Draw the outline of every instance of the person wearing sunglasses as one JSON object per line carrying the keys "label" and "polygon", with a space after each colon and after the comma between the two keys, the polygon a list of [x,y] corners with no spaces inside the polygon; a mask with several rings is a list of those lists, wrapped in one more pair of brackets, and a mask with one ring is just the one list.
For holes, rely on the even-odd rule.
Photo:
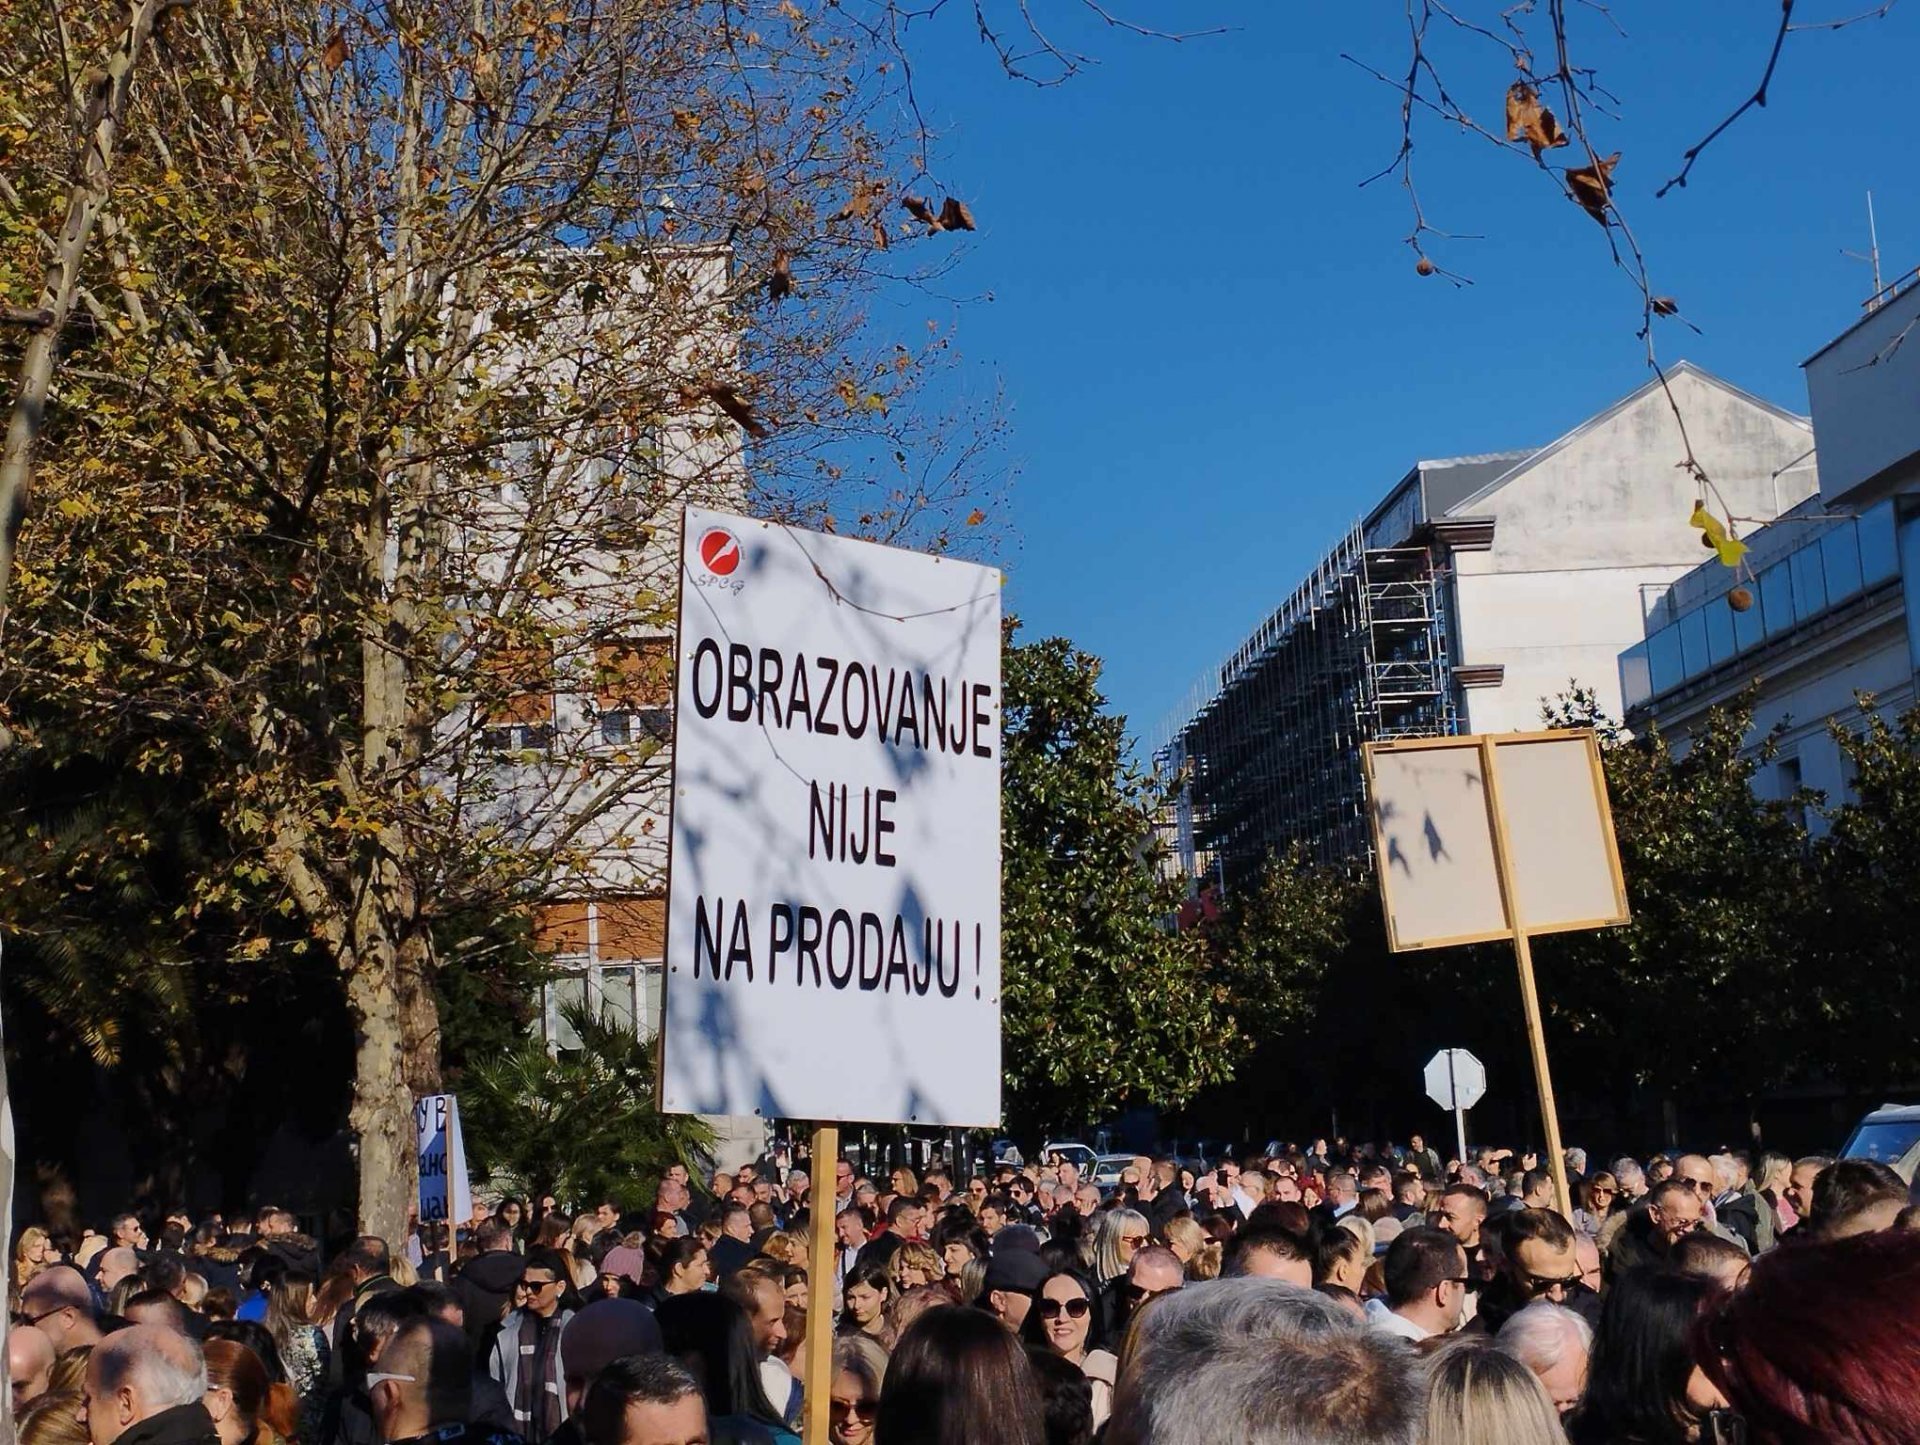
{"label": "person wearing sunglasses", "polygon": [[504,1316],[489,1356],[488,1373],[500,1383],[512,1407],[516,1431],[527,1440],[547,1440],[567,1417],[560,1342],[565,1326],[575,1313],[570,1296],[570,1279],[565,1260],[553,1249],[530,1249],[520,1280],[526,1300]]}
{"label": "person wearing sunglasses", "polygon": [[887,1363],[887,1353],[876,1340],[864,1335],[843,1336],[835,1340],[829,1406],[829,1439],[832,1445],[871,1445]]}
{"label": "person wearing sunglasses", "polygon": [[1621,1193],[1615,1175],[1603,1169],[1595,1173],[1574,1190],[1576,1205],[1573,1222],[1578,1231],[1590,1236],[1597,1236],[1605,1222],[1613,1212]]}
{"label": "person wearing sunglasses", "polygon": [[1043,1279],[1020,1335],[1031,1347],[1045,1350],[1080,1368],[1091,1384],[1094,1430],[1099,1430],[1109,1416],[1118,1357],[1105,1348],[1101,1322],[1095,1305],[1096,1293],[1090,1279],[1076,1268],[1055,1269]]}
{"label": "person wearing sunglasses", "polygon": [[1473,1328],[1480,1333],[1496,1334],[1509,1319],[1530,1304],[1546,1301],[1576,1312],[1590,1327],[1598,1324],[1601,1298],[1584,1284],[1575,1248],[1576,1234],[1564,1217],[1550,1209],[1513,1210],[1499,1221],[1500,1261],[1494,1276],[1480,1292]]}

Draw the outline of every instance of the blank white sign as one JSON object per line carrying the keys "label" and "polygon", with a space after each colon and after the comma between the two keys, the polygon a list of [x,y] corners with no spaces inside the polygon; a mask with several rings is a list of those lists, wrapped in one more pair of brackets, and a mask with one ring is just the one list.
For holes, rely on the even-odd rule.
{"label": "blank white sign", "polygon": [[[1391,947],[1398,951],[1507,937],[1514,931],[1502,900],[1495,837],[1479,737],[1368,744],[1365,757],[1378,870]],[[1592,733],[1585,729],[1494,738],[1495,788],[1505,823],[1508,869],[1521,928],[1534,933],[1625,922],[1627,911]]]}
{"label": "blank white sign", "polygon": [[1582,732],[1573,736],[1522,741],[1496,741],[1495,754],[1499,799],[1506,822],[1510,869],[1521,926],[1534,932],[1625,921],[1626,911],[1616,887],[1615,844],[1603,802],[1596,790],[1590,736]]}
{"label": "blank white sign", "polygon": [[1476,747],[1461,746],[1427,749],[1370,750],[1371,807],[1390,935],[1395,949],[1497,936],[1507,931],[1487,810],[1481,755]]}

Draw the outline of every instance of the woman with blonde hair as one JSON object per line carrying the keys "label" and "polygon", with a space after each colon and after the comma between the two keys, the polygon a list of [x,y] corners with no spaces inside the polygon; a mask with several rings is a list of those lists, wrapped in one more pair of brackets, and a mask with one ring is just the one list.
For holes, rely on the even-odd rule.
{"label": "woman with blonde hair", "polygon": [[761,1255],[779,1262],[804,1268],[807,1262],[807,1247],[801,1236],[790,1231],[776,1230],[763,1243],[760,1250]]}
{"label": "woman with blonde hair", "polygon": [[15,1420],[15,1437],[20,1445],[90,1445],[89,1425],[81,1414],[84,1397],[78,1390],[63,1392],[48,1392],[27,1403]]}
{"label": "woman with blonde hair", "polygon": [[1567,1439],[1552,1401],[1531,1368],[1496,1348],[1490,1338],[1466,1338],[1438,1347],[1426,1360],[1427,1402],[1422,1445],[1566,1445]]}
{"label": "woman with blonde hair", "polygon": [[895,1251],[889,1264],[896,1290],[901,1293],[920,1287],[938,1285],[945,1278],[945,1269],[940,1255],[930,1245],[918,1240],[908,1240]]}
{"label": "woman with blonde hair", "polygon": [[1210,1237],[1206,1229],[1190,1216],[1177,1216],[1168,1222],[1163,1231],[1170,1249],[1181,1261],[1187,1278],[1192,1281],[1210,1280],[1219,1277],[1223,1255],[1223,1246]]}
{"label": "woman with blonde hair", "polygon": [[49,1232],[38,1226],[30,1226],[23,1230],[16,1244],[13,1262],[12,1288],[16,1297],[25,1284],[44,1269],[62,1262],[60,1254],[53,1244]]}

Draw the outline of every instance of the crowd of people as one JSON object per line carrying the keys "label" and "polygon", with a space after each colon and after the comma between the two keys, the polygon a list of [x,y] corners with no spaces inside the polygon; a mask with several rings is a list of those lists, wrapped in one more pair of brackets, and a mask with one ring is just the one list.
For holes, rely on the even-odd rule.
{"label": "crowd of people", "polygon": [[[810,1160],[777,1158],[696,1181],[676,1166],[637,1213],[608,1201],[476,1200],[469,1220],[325,1247],[278,1207],[243,1218],[118,1215],[101,1234],[22,1230],[14,1251],[7,1356],[20,1445],[796,1445],[806,1409],[803,1354],[810,1331],[831,1332],[831,1445],[1323,1445],[1679,1445],[1695,1441],[1780,1445],[1920,1443],[1920,1218],[1900,1177],[1875,1161],[1684,1154],[1593,1167],[1569,1150],[1570,1208],[1537,1158],[1493,1151],[1445,1162],[1416,1135],[1405,1147],[1332,1143],[1192,1167],[1144,1155],[1103,1188],[1062,1158],[957,1176],[941,1167],[868,1176],[840,1158],[816,1195]],[[808,1273],[814,1210],[831,1207],[832,1257]]]}

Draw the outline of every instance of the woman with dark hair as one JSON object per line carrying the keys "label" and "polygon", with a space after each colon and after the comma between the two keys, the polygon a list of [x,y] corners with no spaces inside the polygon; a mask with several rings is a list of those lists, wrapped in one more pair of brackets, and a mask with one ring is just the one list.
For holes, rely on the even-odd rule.
{"label": "woman with dark hair", "polygon": [[1049,1350],[1028,1348],[1028,1360],[1038,1382],[1043,1403],[1043,1418],[1047,1445],[1091,1445],[1095,1435],[1091,1393],[1092,1383],[1080,1370]]}
{"label": "woman with dark hair", "polygon": [[1089,1277],[1077,1269],[1054,1269],[1043,1281],[1019,1333],[1030,1348],[1044,1348],[1080,1369],[1089,1379],[1094,1430],[1104,1425],[1110,1412],[1118,1358],[1105,1347],[1106,1331],[1097,1306],[1097,1293]]}
{"label": "woman with dark hair", "polygon": [[516,1197],[505,1197],[498,1203],[493,1216],[496,1221],[503,1225],[511,1232],[516,1250],[524,1249],[527,1231],[527,1212],[525,1204]]}
{"label": "woman with dark hair", "polygon": [[840,1334],[866,1334],[890,1350],[894,1341],[887,1320],[887,1308],[894,1297],[893,1279],[887,1265],[873,1260],[855,1264],[846,1276],[843,1287],[844,1308],[837,1329]]}
{"label": "woman with dark hair", "polygon": [[270,1383],[288,1383],[288,1376],[274,1339],[267,1326],[255,1321],[232,1320],[212,1323],[205,1328],[204,1339],[208,1341],[228,1341],[244,1346],[253,1352],[266,1370]]}
{"label": "woman with dark hair", "polygon": [[1696,1364],[1690,1342],[1695,1318],[1714,1286],[1706,1280],[1650,1269],[1631,1270],[1617,1278],[1607,1292],[1592,1347],[1586,1392],[1569,1422],[1569,1435],[1576,1445],[1682,1445],[1697,1437],[1697,1412],[1688,1403],[1688,1387]]}
{"label": "woman with dark hair", "polygon": [[656,1306],[665,1299],[700,1291],[713,1279],[708,1249],[697,1237],[685,1236],[666,1240],[650,1239],[646,1251],[655,1277],[649,1300]]}
{"label": "woman with dark hair", "polygon": [[957,1279],[971,1259],[985,1261],[990,1257],[991,1245],[985,1233],[971,1217],[960,1212],[950,1211],[934,1225],[929,1242],[940,1255],[949,1279]]}
{"label": "woman with dark hair", "polygon": [[927,1312],[908,1329],[890,1359],[881,1393],[875,1445],[1046,1445],[1042,1395],[1033,1369],[1016,1337],[985,1311],[969,1309],[938,1309]]}
{"label": "woman with dark hair", "polygon": [[1700,1371],[1692,1396],[1697,1407],[1723,1407],[1744,1420],[1751,1445],[1878,1445],[1920,1437],[1920,1334],[1913,1329],[1914,1301],[1920,1297],[1920,1233],[1898,1230],[1854,1236],[1823,1244],[1791,1245],[1763,1253],[1752,1263],[1743,1289],[1714,1299],[1697,1320],[1694,1340]]}
{"label": "woman with dark hair", "polygon": [[[309,1277],[289,1271],[283,1262],[270,1256],[255,1272],[254,1281],[266,1296],[265,1326],[286,1378],[300,1404],[302,1437],[317,1437],[324,1412],[326,1375],[331,1348],[327,1335],[313,1323],[314,1287]],[[210,1327],[208,1337],[216,1337],[220,1331]],[[252,1340],[229,1335],[251,1345]]]}
{"label": "woman with dark hair", "polygon": [[751,1324],[745,1311],[736,1302],[716,1292],[677,1295],[661,1303],[655,1311],[662,1335],[664,1352],[680,1361],[701,1381],[709,1416],[709,1427],[714,1445],[730,1441],[758,1441],[769,1437],[786,1445],[799,1445],[799,1439],[767,1398],[761,1380]]}
{"label": "woman with dark hair", "polygon": [[1382,1218],[1388,1217],[1392,1212],[1392,1198],[1386,1191],[1375,1189],[1365,1189],[1360,1191],[1356,1208],[1353,1212],[1369,1222],[1375,1222]]}

